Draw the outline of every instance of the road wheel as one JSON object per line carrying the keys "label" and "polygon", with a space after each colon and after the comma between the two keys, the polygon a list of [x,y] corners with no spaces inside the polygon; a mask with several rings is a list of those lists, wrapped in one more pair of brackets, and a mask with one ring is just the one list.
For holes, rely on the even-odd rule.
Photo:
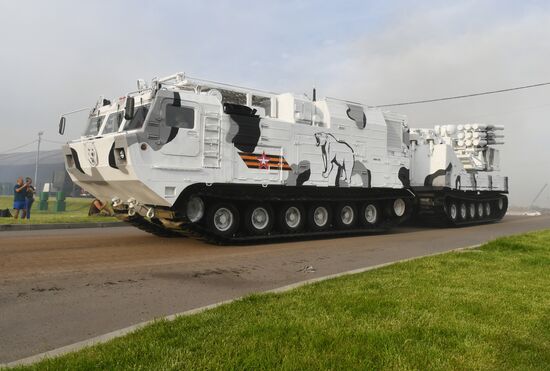
{"label": "road wheel", "polygon": [[246,209],[244,223],[247,231],[254,235],[264,235],[269,233],[272,229],[274,220],[272,208],[266,204],[257,204],[251,206]]}
{"label": "road wheel", "polygon": [[400,199],[396,199],[393,203],[393,207],[392,207],[394,215],[398,217],[401,217],[406,214],[405,213],[407,208],[407,205],[404,199],[398,198]]}
{"label": "road wheel", "polygon": [[207,219],[208,228],[217,235],[225,237],[233,236],[237,230],[239,223],[239,214],[237,208],[233,205],[229,203],[218,203],[209,208]]}
{"label": "road wheel", "polygon": [[205,209],[205,205],[203,201],[200,197],[196,196],[189,197],[186,207],[186,214],[189,220],[193,223],[199,222],[203,218]]}
{"label": "road wheel", "polygon": [[283,232],[288,233],[296,233],[302,230],[305,222],[305,214],[303,206],[297,203],[295,204],[287,204],[282,206],[279,210],[279,226]]}
{"label": "road wheel", "polygon": [[471,219],[475,219],[476,215],[476,208],[474,203],[471,203],[469,206],[469,216]]}
{"label": "road wheel", "polygon": [[339,204],[336,208],[335,222],[339,228],[349,228],[353,227],[356,223],[357,218],[357,214],[356,209],[354,205],[349,203],[345,203],[343,204]]}
{"label": "road wheel", "polygon": [[477,206],[477,210],[478,216],[479,218],[483,218],[484,216],[484,207],[482,203],[478,203]]}
{"label": "road wheel", "polygon": [[466,220],[467,218],[467,208],[465,203],[461,203],[460,208],[460,216],[461,220]]}
{"label": "road wheel", "polygon": [[448,208],[448,215],[452,222],[456,222],[458,219],[458,208],[456,203],[454,202],[450,202]]}
{"label": "road wheel", "polygon": [[308,225],[311,230],[316,231],[320,231],[328,229],[330,227],[331,217],[330,207],[325,204],[314,204],[309,207],[308,212]]}
{"label": "road wheel", "polygon": [[380,211],[378,206],[374,203],[365,203],[361,209],[360,215],[361,223],[366,226],[375,226],[379,221],[380,215]]}

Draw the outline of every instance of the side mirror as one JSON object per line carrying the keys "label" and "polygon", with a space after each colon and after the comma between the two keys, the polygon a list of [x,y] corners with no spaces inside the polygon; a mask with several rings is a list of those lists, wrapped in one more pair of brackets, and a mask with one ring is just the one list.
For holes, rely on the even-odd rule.
{"label": "side mirror", "polygon": [[124,117],[126,120],[130,120],[133,119],[134,115],[134,112],[135,102],[133,97],[127,97],[126,101]]}
{"label": "side mirror", "polygon": [[63,115],[60,119],[59,123],[59,127],[58,130],[60,135],[64,135],[66,123],[66,119]]}

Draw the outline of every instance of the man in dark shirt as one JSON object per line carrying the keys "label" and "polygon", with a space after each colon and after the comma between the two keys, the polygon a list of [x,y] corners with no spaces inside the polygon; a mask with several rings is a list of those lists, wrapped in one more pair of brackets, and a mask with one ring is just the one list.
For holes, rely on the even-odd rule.
{"label": "man in dark shirt", "polygon": [[27,188],[27,184],[23,182],[23,178],[19,177],[14,188],[14,203],[13,208],[15,209],[14,218],[18,220],[20,209],[21,211],[21,218],[25,218]]}

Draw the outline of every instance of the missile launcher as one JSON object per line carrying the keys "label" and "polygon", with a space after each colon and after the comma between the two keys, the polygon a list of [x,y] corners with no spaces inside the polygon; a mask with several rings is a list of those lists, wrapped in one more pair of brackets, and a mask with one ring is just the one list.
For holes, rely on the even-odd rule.
{"label": "missile launcher", "polygon": [[503,216],[507,208],[508,178],[497,174],[500,170],[500,159],[498,146],[503,145],[503,126],[476,124],[459,125],[438,125],[431,129],[411,129],[411,184],[417,198],[416,218],[442,222],[453,225],[476,224],[481,220],[498,220]]}

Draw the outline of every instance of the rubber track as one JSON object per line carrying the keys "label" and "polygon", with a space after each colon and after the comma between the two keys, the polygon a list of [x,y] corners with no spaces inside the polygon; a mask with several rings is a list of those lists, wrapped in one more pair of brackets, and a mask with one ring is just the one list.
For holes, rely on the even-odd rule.
{"label": "rubber track", "polygon": [[168,229],[161,225],[157,224],[142,217],[137,215],[133,216],[122,219],[124,221],[141,230],[154,235],[161,237],[171,238],[174,237],[182,237],[181,233]]}
{"label": "rubber track", "polygon": [[[247,244],[309,239],[361,235],[361,234],[386,232],[393,228],[399,224],[412,214],[412,209],[404,217],[381,221],[379,226],[373,227],[367,227],[343,229],[338,229],[334,226],[324,231],[307,231],[296,233],[283,234],[277,232],[265,235],[235,235],[231,237],[224,237],[215,234],[200,224],[189,224],[183,233],[192,238],[197,238],[209,243],[225,245],[232,244]],[[332,204],[340,202],[378,202],[392,200],[397,197],[406,198],[402,195],[380,195],[367,198],[344,200],[329,200],[321,198],[313,198],[301,195],[298,197],[287,197],[283,200],[267,196],[262,198],[252,197],[241,197],[233,195],[231,198],[222,197],[218,194],[207,192],[201,193],[197,193],[209,201],[206,203],[223,202],[234,203],[239,201],[246,203],[255,202],[260,203],[268,201],[285,204],[295,202],[305,203],[312,202],[318,202]],[[412,195],[407,199],[412,200]],[[383,209],[379,211],[383,214]]]}
{"label": "rubber track", "polygon": [[265,242],[278,242],[292,240],[300,240],[322,238],[348,236],[355,236],[373,233],[382,233],[390,231],[392,226],[388,224],[377,227],[369,228],[331,229],[325,231],[284,234],[275,233],[261,236],[244,236],[224,237],[213,234],[205,228],[198,225],[191,224],[181,229],[169,229],[155,224],[140,216],[137,215],[126,219],[124,221],[141,230],[160,237],[186,237],[207,242],[208,243],[221,245],[236,244],[244,245],[249,244]]}
{"label": "rubber track", "polygon": [[[500,221],[504,217],[508,205],[506,195],[496,195],[490,196],[482,194],[480,195],[471,195],[449,191],[438,193],[434,198],[435,204],[431,209],[429,213],[424,213],[420,212],[416,217],[425,224],[458,227],[480,225],[492,223]],[[460,220],[453,221],[450,217],[446,206],[450,198],[455,201],[458,207],[463,203],[491,202],[493,217],[489,218],[485,217],[481,219],[476,218],[472,220],[469,216],[466,220]],[[505,199],[505,204],[503,210],[498,211],[495,205],[499,199]],[[420,193],[419,197],[424,197]]]}
{"label": "rubber track", "polygon": [[[388,226],[383,227],[369,228],[331,229],[324,231],[311,231],[298,233],[280,234],[277,233],[257,236],[242,236],[224,237],[213,234],[205,228],[198,225],[191,225],[189,229],[189,237],[199,239],[212,244],[225,245],[242,245],[267,242],[274,243],[286,241],[296,241],[310,239],[317,239],[335,237],[364,235],[371,233],[381,233],[390,231],[392,227]],[[186,234],[185,230],[183,233]]]}
{"label": "rubber track", "polygon": [[[238,244],[247,244],[271,242],[279,242],[291,240],[300,240],[332,237],[353,236],[362,235],[372,233],[382,233],[390,231],[408,217],[410,213],[403,217],[381,221],[379,225],[374,227],[364,227],[344,229],[337,229],[334,226],[324,231],[307,231],[296,233],[285,234],[276,232],[265,235],[235,235],[231,237],[225,237],[216,235],[200,224],[188,224],[180,229],[170,229],[160,224],[162,222],[155,223],[137,214],[131,217],[121,213],[119,218],[144,231],[162,237],[186,237],[204,241],[208,243],[221,245]],[[210,202],[215,201],[221,201],[228,202],[235,201],[217,197],[209,200]],[[379,201],[382,199],[378,198],[373,200],[363,200],[364,202],[373,201]]]}

